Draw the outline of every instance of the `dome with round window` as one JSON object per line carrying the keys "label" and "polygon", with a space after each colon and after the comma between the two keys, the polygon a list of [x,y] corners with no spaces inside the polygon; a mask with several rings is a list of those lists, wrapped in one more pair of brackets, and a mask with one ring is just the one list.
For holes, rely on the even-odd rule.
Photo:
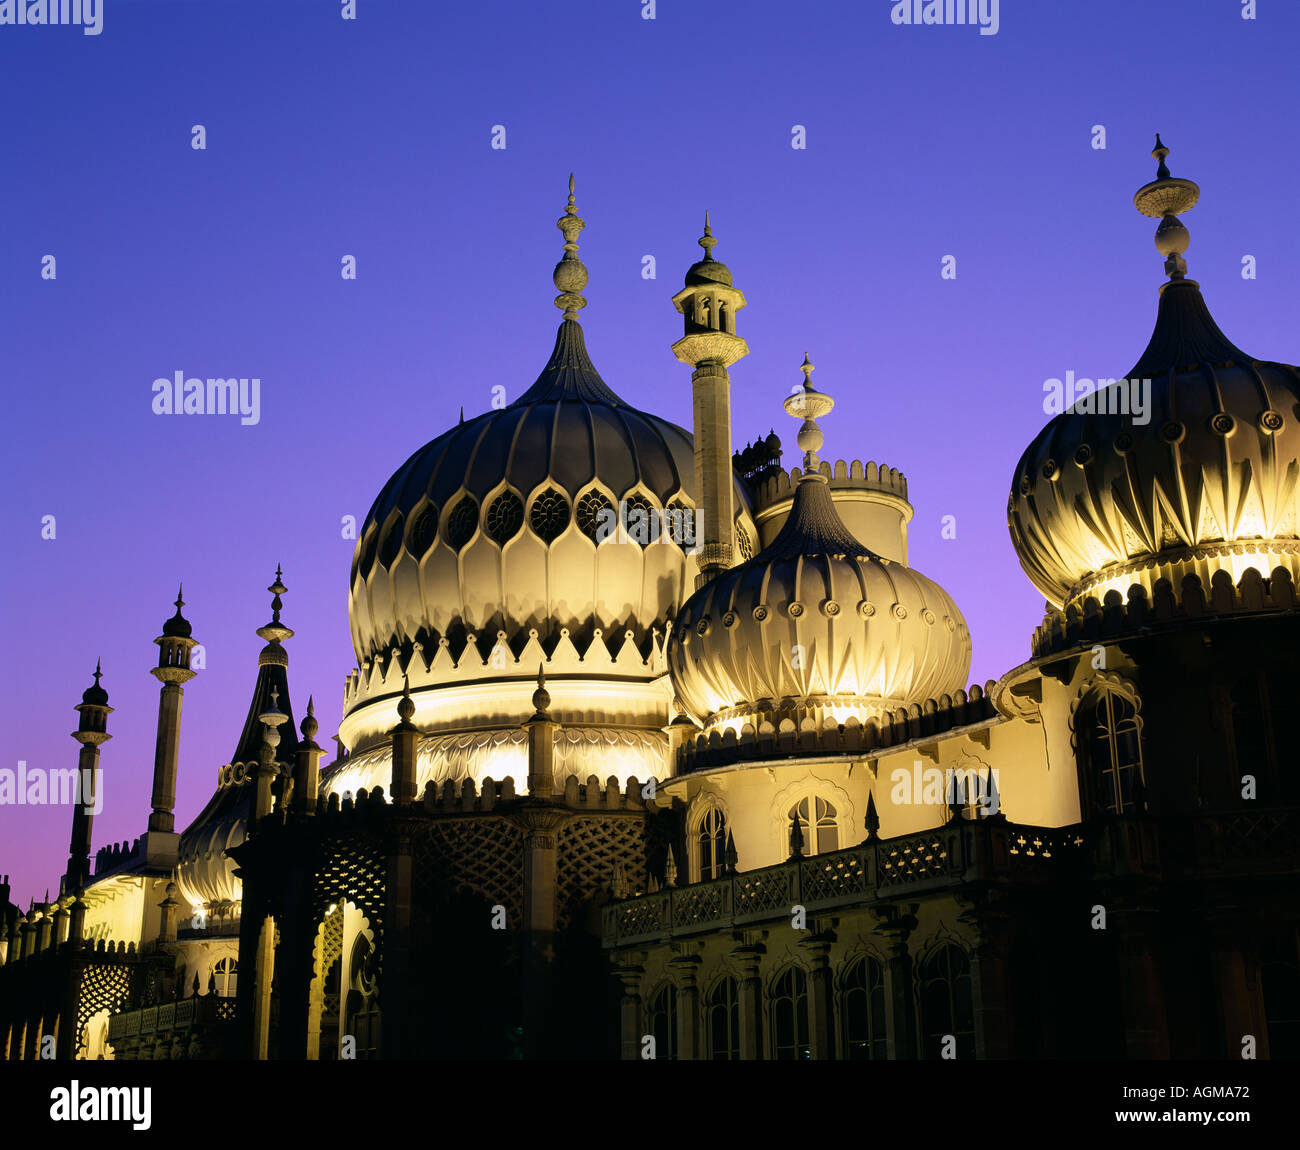
{"label": "dome with round window", "polygon": [[[554,276],[564,314],[550,358],[535,381],[513,402],[459,423],[413,453],[384,486],[361,527],[352,565],[349,613],[358,670],[351,681],[342,735],[349,746],[366,748],[392,727],[393,701],[407,673],[422,719],[434,725],[470,723],[467,707],[430,711],[420,687],[491,680],[513,682],[525,707],[541,650],[549,662],[557,647],[576,652],[571,661],[591,670],[610,663],[608,677],[648,682],[662,678],[662,650],[673,613],[689,593],[696,575],[694,446],[690,431],[629,405],[604,382],[591,361],[578,317],[587,276],[573,241],[582,226],[571,197],[559,225],[568,242]],[[757,538],[747,487],[735,480],[733,511],[741,543]],[[480,718],[510,713],[512,703],[499,694],[475,702]],[[563,700],[564,669],[546,667]],[[383,712],[370,714],[369,703],[387,699]]]}

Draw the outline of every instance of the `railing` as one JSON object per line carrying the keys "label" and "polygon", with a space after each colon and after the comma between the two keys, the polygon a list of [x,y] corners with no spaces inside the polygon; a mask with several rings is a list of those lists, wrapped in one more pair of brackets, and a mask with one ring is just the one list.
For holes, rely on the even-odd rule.
{"label": "railing", "polygon": [[708,932],[788,918],[797,904],[811,913],[823,913],[848,904],[871,902],[969,882],[990,881],[1044,882],[1050,880],[1062,859],[1077,860],[1085,840],[1077,828],[1042,828],[997,821],[970,820],[889,840],[879,840],[834,852],[616,902],[603,911],[603,934],[606,947]]}
{"label": "railing", "polygon": [[182,999],[172,1003],[128,1011],[112,1015],[109,1020],[109,1042],[117,1042],[127,1039],[171,1032],[203,1024],[234,1021],[236,1000],[210,994]]}

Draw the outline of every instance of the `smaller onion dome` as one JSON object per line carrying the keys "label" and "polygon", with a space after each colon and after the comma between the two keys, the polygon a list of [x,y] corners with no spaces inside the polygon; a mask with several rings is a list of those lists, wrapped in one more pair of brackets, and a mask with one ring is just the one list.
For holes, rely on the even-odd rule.
{"label": "smaller onion dome", "polygon": [[82,703],[89,706],[103,707],[108,705],[108,692],[99,684],[102,676],[101,664],[98,659],[96,669],[94,673],[94,683],[83,692]]}
{"label": "smaller onion dome", "polygon": [[685,709],[707,728],[805,720],[843,722],[851,716],[863,722],[891,709],[954,692],[965,684],[971,653],[969,631],[956,604],[939,585],[904,565],[877,555],[855,538],[839,517],[817,457],[823,435],[815,420],[832,409],[834,400],[811,385],[812,364],[804,357],[805,385],[785,401],[788,413],[803,419],[797,442],[805,450],[804,467],[788,519],[774,540],[755,557],[723,572],[699,589],[677,614],[667,653],[674,690]]}
{"label": "smaller onion dome", "polygon": [[182,614],[183,604],[183,584],[178,590],[178,597],[175,602],[176,614],[164,623],[162,633],[164,637],[190,638],[192,634],[192,624]]}
{"label": "smaller onion dome", "polygon": [[720,284],[727,287],[734,287],[732,273],[726,265],[712,259],[712,249],[718,241],[712,235],[707,211],[703,236],[698,241],[705,253],[704,258],[691,266],[686,273],[685,286],[689,287],[712,283]]}

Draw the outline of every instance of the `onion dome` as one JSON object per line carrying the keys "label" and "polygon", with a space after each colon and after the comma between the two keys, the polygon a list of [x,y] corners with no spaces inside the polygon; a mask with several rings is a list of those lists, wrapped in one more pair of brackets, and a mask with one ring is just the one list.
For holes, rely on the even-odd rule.
{"label": "onion dome", "polygon": [[[689,431],[628,404],[606,384],[591,361],[578,317],[588,274],[576,254],[583,221],[576,215],[571,182],[568,206],[557,224],[565,237],[564,256],[555,268],[556,306],[564,311],[551,356],[532,385],[510,404],[464,420],[416,451],[393,475],[375,500],[359,534],[351,573],[350,618],[354,649],[361,666],[398,648],[406,659],[418,642],[428,662],[445,639],[455,660],[474,636],[485,659],[502,631],[517,655],[534,629],[548,650],[566,628],[579,648],[599,630],[621,645],[627,631],[645,655],[656,627],[663,630],[697,574],[693,534],[661,530],[664,519],[696,508],[693,441]],[[738,529],[757,539],[747,489],[738,479],[734,493]],[[615,526],[630,519],[651,525],[631,542]],[[517,678],[520,667],[484,669]]]}
{"label": "onion dome", "polygon": [[707,728],[805,720],[841,722],[854,715],[861,722],[894,708],[954,692],[964,685],[972,653],[968,629],[956,605],[940,586],[904,565],[878,556],[857,540],[839,518],[817,455],[823,436],[815,420],[832,409],[833,399],[811,386],[812,364],[804,357],[804,386],[786,400],[787,412],[804,420],[797,439],[806,456],[789,517],[772,543],[748,561],[721,573],[689,599],[676,618],[668,652],[672,681],[681,704]]}
{"label": "onion dome", "polygon": [[192,634],[192,624],[182,616],[183,604],[183,584],[178,590],[178,597],[175,602],[176,614],[164,623],[162,633],[164,638],[190,638]]}
{"label": "onion dome", "polygon": [[[294,730],[287,675],[288,656],[281,643],[295,633],[281,622],[282,596],[286,591],[279,566],[269,590],[272,594],[272,621],[255,632],[268,643],[259,654],[257,676],[245,721],[230,761],[219,769],[217,789],[206,806],[180,836],[176,877],[182,895],[194,909],[205,908],[210,914],[225,911],[242,898],[242,884],[235,874],[235,863],[224,852],[244,841],[252,814],[256,791],[256,770],[263,741],[270,741],[283,775],[290,776],[298,746]],[[276,718],[269,732],[266,723],[268,714]],[[283,735],[277,728],[280,723],[285,724]]]}
{"label": "onion dome", "polygon": [[84,691],[82,697],[82,704],[88,706],[103,707],[108,705],[108,692],[99,684],[102,676],[101,664],[98,659],[94,676],[94,683]]}
{"label": "onion dome", "polygon": [[1008,508],[1008,526],[1023,569],[1054,608],[1138,585],[1150,594],[1161,577],[1178,589],[1186,575],[1197,575],[1207,589],[1216,570],[1227,570],[1235,583],[1249,566],[1266,576],[1280,566],[1300,576],[1296,476],[1300,447],[1300,374],[1294,366],[1257,359],[1234,345],[1213,321],[1196,282],[1185,277],[1188,232],[1177,216],[1196,204],[1200,189],[1190,180],[1172,178],[1164,161],[1170,151],[1157,139],[1158,178],[1137,191],[1133,201],[1142,214],[1161,219],[1155,238],[1170,281],[1161,287],[1157,318],[1148,346],[1132,369],[1119,381],[1098,380],[1098,390],[1070,404],[1044,427],[1017,463]]}
{"label": "onion dome", "polygon": [[685,286],[689,287],[707,284],[720,284],[727,287],[734,287],[732,273],[726,265],[713,259],[712,250],[718,241],[712,236],[708,212],[706,211],[704,233],[697,243],[704,249],[704,258],[691,266],[686,273]]}

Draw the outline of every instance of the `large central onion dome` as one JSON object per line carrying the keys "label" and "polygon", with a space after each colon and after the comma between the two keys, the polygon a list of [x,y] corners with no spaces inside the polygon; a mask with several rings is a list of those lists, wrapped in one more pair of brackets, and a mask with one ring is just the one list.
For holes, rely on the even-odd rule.
{"label": "large central onion dome", "polygon": [[903,564],[880,557],[856,540],[838,515],[816,455],[823,437],[814,420],[834,406],[829,396],[811,387],[812,364],[804,360],[804,387],[786,400],[787,411],[804,419],[798,441],[806,460],[788,519],[772,542],[752,559],[720,574],[694,594],[678,614],[668,652],[672,680],[682,706],[707,729],[785,722],[822,724],[878,718],[885,711],[957,691],[965,683],[971,656],[969,631],[955,603],[940,586]]}
{"label": "large central onion dome", "polygon": [[[563,315],[550,358],[533,384],[512,403],[461,422],[415,452],[387,482],[367,516],[354,554],[349,611],[358,672],[351,678],[341,735],[348,746],[363,752],[385,740],[405,673],[417,706],[416,723],[442,741],[423,748],[430,778],[500,776],[496,766],[522,753],[517,718],[526,713],[540,659],[566,723],[591,725],[602,712],[617,719],[610,728],[647,726],[646,738],[662,743],[668,702],[663,681],[653,691],[661,716],[653,717],[647,685],[664,677],[663,651],[670,622],[697,575],[694,445],[688,430],[629,405],[603,381],[588,354],[578,317],[588,273],[576,254],[583,221],[576,215],[571,182],[568,207],[558,224],[567,242],[554,276]],[[742,553],[757,539],[748,490],[736,479],[733,504]],[[572,730],[573,750],[586,773],[606,744]],[[637,681],[636,698],[614,699],[609,680]],[[464,734],[492,728],[492,738]],[[374,781],[385,782],[379,762]]]}
{"label": "large central onion dome", "polygon": [[1168,579],[1177,591],[1186,575],[1197,575],[1207,590],[1216,571],[1228,571],[1235,584],[1249,566],[1266,576],[1280,566],[1300,577],[1296,479],[1300,466],[1300,372],[1293,366],[1258,360],[1234,346],[1213,321],[1196,282],[1185,278],[1188,231],[1176,217],[1196,204],[1200,190],[1192,181],[1172,178],[1163,160],[1170,153],[1157,139],[1158,178],[1138,191],[1134,203],[1143,214],[1162,219],[1155,237],[1170,281],[1162,287],[1156,325],[1145,353],[1122,380],[1086,396],[1049,422],[1024,452],[1017,466],[1008,507],[1008,529],[1024,570],[1054,608],[1138,585],[1150,595],[1158,579]]}

